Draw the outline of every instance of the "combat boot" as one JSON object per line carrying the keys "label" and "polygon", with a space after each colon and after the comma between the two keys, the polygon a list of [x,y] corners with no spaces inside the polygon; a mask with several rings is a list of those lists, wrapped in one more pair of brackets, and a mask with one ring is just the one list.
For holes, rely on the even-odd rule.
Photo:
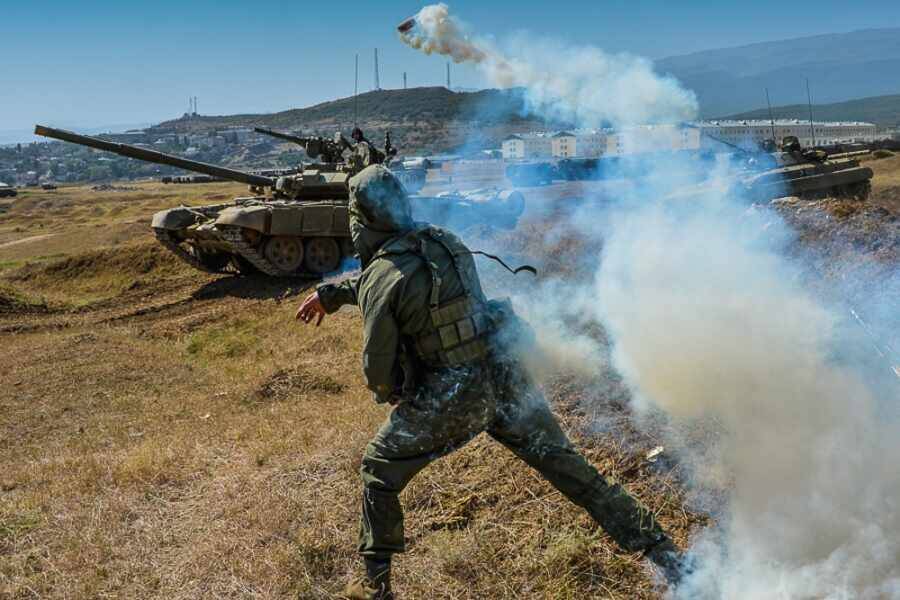
{"label": "combat boot", "polygon": [[671,587],[677,587],[681,582],[685,575],[689,574],[684,555],[674,544],[671,540],[666,539],[652,547],[645,555],[649,559],[661,570],[663,575]]}
{"label": "combat boot", "polygon": [[366,576],[351,581],[345,588],[342,597],[348,600],[394,600],[391,588],[390,580],[391,564],[390,559],[377,559],[366,557],[364,560],[365,564]]}

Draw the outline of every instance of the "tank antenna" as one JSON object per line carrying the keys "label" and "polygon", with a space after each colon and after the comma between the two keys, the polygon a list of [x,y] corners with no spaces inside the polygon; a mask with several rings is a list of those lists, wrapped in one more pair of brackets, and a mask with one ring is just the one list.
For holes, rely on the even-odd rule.
{"label": "tank antenna", "polygon": [[774,144],[776,138],[775,127],[775,123],[772,111],[768,88],[765,88],[769,117],[770,117],[772,140]]}
{"label": "tank antenna", "polygon": [[358,72],[359,64],[359,55],[360,54],[356,53],[355,58],[355,72],[354,95],[354,128],[358,126],[358,80],[359,70]]}
{"label": "tank antenna", "polygon": [[376,47],[374,50],[374,90],[380,90],[379,63],[378,56],[378,50]]}
{"label": "tank antenna", "polygon": [[812,141],[812,145],[816,147],[816,141],[814,129],[813,116],[809,83],[809,79],[806,77],[806,85],[808,100],[808,104],[810,125]]}

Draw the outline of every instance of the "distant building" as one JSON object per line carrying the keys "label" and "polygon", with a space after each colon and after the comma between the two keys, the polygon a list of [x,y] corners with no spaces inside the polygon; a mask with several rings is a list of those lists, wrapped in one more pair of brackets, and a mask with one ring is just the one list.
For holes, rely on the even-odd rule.
{"label": "distant building", "polygon": [[247,143],[258,137],[252,128],[240,127],[229,127],[219,133],[230,143],[237,144]]}
{"label": "distant building", "polygon": [[120,143],[134,144],[137,143],[144,143],[148,141],[148,136],[146,132],[142,130],[131,130],[123,133],[109,134],[103,134],[102,137],[109,140]]}
{"label": "distant building", "polygon": [[534,133],[515,134],[508,137],[502,142],[501,151],[505,160],[525,159],[544,158],[552,156],[552,134],[541,132],[532,132]]}
{"label": "distant building", "polygon": [[563,158],[576,156],[577,138],[575,134],[565,131],[552,135],[551,140],[551,156]]}
{"label": "distant building", "polygon": [[607,135],[607,155],[620,155],[659,152],[665,152],[700,149],[700,132],[696,129],[675,125],[648,125],[624,129]]}
{"label": "distant building", "polygon": [[877,139],[877,126],[871,123],[861,122],[812,122],[795,119],[778,119],[773,122],[765,120],[743,120],[701,121],[694,124],[702,131],[701,147],[716,150],[722,150],[722,144],[718,144],[713,138],[746,148],[755,148],[764,140],[773,138],[779,142],[786,136],[797,136],[802,146],[825,145],[856,142],[868,143]]}
{"label": "distant building", "polygon": [[596,158],[637,153],[684,150],[697,150],[700,146],[700,134],[698,129],[674,125],[653,125],[634,127],[616,131],[612,130],[584,129],[551,133],[541,132],[511,135],[503,141],[501,152],[505,160],[564,158]]}

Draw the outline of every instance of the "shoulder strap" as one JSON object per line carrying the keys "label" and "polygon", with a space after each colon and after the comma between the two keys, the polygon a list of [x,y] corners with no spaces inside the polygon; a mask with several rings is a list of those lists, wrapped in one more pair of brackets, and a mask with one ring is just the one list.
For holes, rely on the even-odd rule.
{"label": "shoulder strap", "polygon": [[497,262],[514,275],[524,271],[536,276],[538,270],[530,265],[524,264],[514,269],[509,266],[499,257],[482,251],[474,251],[468,250],[456,251],[446,243],[440,230],[431,227],[416,229],[388,241],[375,255],[372,260],[393,255],[414,254],[423,260],[431,273],[432,279],[432,287],[430,297],[430,309],[437,309],[439,305],[439,294],[442,281],[438,266],[428,255],[425,243],[425,237],[440,245],[448,254],[459,279],[465,295],[470,293],[468,281],[462,272],[457,261],[457,256],[470,255],[482,255]]}
{"label": "shoulder strap", "polygon": [[439,308],[439,297],[442,280],[438,266],[428,255],[425,245],[424,234],[427,230],[415,229],[402,236],[392,239],[385,243],[379,251],[373,256],[372,260],[392,256],[412,254],[422,259],[429,270],[432,278],[432,285],[429,304],[431,309]]}

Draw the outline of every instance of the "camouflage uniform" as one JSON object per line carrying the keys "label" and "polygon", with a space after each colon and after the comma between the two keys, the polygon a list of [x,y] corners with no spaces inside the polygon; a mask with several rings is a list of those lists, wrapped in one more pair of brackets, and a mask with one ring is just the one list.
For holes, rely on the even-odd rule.
{"label": "camouflage uniform", "polygon": [[[485,431],[538,471],[569,499],[586,510],[626,551],[646,551],[668,540],[651,514],[619,485],[606,479],[575,450],[548,407],[546,400],[521,366],[516,350],[530,332],[505,303],[485,300],[471,255],[451,232],[412,222],[405,191],[387,169],[375,165],[351,179],[351,231],[364,268],[360,276],[337,285],[325,284],[317,289],[326,312],[334,312],[347,303],[359,306],[364,318],[363,366],[367,383],[377,400],[397,405],[366,449],[361,468],[364,489],[359,551],[366,557],[386,557],[404,550],[403,514],[398,495],[414,476],[428,464],[462,446]],[[462,321],[474,323],[468,343],[456,343],[455,351],[424,349],[423,332],[434,334],[434,304],[451,308],[461,297],[469,299],[455,316],[464,316],[454,327],[463,332]]]}

